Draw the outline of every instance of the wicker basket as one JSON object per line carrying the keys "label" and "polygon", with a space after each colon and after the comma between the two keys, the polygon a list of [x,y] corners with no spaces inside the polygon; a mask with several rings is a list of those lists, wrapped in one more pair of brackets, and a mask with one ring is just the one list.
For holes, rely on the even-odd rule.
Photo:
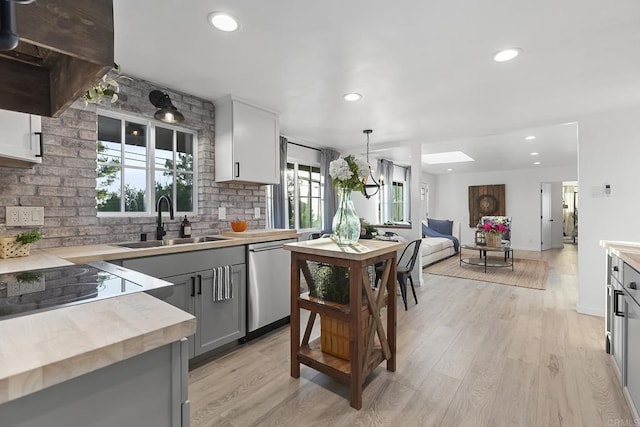
{"label": "wicker basket", "polygon": [[[349,323],[332,317],[320,315],[321,325],[321,351],[346,360],[350,360],[349,339],[350,334],[349,327]],[[363,315],[362,329],[361,336],[363,344],[363,348],[366,348],[367,341],[371,325],[371,317],[367,313],[364,317]]]}
{"label": "wicker basket", "polygon": [[490,247],[500,247],[502,244],[502,233],[488,232],[485,235],[486,245]]}
{"label": "wicker basket", "polygon": [[28,256],[30,253],[30,244],[23,244],[15,241],[15,236],[12,237],[0,237],[0,259],[14,258]]}

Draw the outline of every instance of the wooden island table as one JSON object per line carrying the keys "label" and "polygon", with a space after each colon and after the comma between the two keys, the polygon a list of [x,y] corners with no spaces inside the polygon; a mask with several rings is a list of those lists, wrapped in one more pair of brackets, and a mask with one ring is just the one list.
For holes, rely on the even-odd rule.
{"label": "wooden island table", "polygon": [[[351,406],[359,410],[362,406],[362,390],[365,379],[382,361],[387,360],[387,371],[396,371],[396,294],[395,290],[397,251],[403,247],[403,243],[372,240],[361,240],[354,245],[340,246],[328,238],[285,244],[284,249],[291,251],[291,376],[298,379],[300,375],[300,362],[349,385]],[[349,268],[349,304],[342,304],[325,300],[300,292],[300,271],[311,289],[315,287],[308,262],[313,262]],[[349,322],[349,361],[321,351],[320,339],[309,341],[317,314]],[[367,268],[378,263],[383,265],[382,283],[378,288],[372,289]],[[300,340],[300,308],[311,312],[302,340]],[[385,330],[380,314],[385,306],[387,310]],[[367,334],[364,327],[367,323],[371,325]]]}

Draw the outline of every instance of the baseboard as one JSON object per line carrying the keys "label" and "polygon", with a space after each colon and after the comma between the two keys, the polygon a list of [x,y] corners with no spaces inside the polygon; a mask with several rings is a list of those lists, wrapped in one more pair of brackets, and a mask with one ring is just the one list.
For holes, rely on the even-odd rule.
{"label": "baseboard", "polygon": [[581,305],[578,303],[576,303],[576,311],[581,314],[584,314],[596,316],[603,317],[605,316],[604,309],[601,308],[589,307]]}

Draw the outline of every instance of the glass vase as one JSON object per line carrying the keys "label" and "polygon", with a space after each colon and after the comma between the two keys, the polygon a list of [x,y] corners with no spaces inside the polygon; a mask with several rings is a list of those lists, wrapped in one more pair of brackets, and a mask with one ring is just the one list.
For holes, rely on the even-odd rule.
{"label": "glass vase", "polygon": [[332,222],[332,227],[334,235],[334,239],[338,245],[348,245],[356,243],[359,239],[361,228],[359,217],[358,217],[351,199],[351,189],[342,189],[340,193],[340,198],[338,206]]}

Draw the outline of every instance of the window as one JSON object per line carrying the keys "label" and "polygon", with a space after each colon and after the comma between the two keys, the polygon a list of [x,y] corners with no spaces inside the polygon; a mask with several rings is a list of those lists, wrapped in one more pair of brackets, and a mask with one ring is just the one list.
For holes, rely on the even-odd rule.
{"label": "window", "polygon": [[187,130],[124,116],[119,114],[99,112],[98,119],[97,168],[97,208],[99,213],[155,214],[156,201],[162,194],[171,197],[174,210],[179,213],[194,213],[195,188],[194,181],[195,134]]}
{"label": "window", "polygon": [[392,221],[404,221],[404,187],[402,182],[393,182],[392,185]]}
{"label": "window", "polygon": [[287,187],[287,203],[289,223],[289,229],[321,229],[322,225],[322,198],[321,196],[322,180],[319,167],[294,163],[287,163],[286,185]]}

